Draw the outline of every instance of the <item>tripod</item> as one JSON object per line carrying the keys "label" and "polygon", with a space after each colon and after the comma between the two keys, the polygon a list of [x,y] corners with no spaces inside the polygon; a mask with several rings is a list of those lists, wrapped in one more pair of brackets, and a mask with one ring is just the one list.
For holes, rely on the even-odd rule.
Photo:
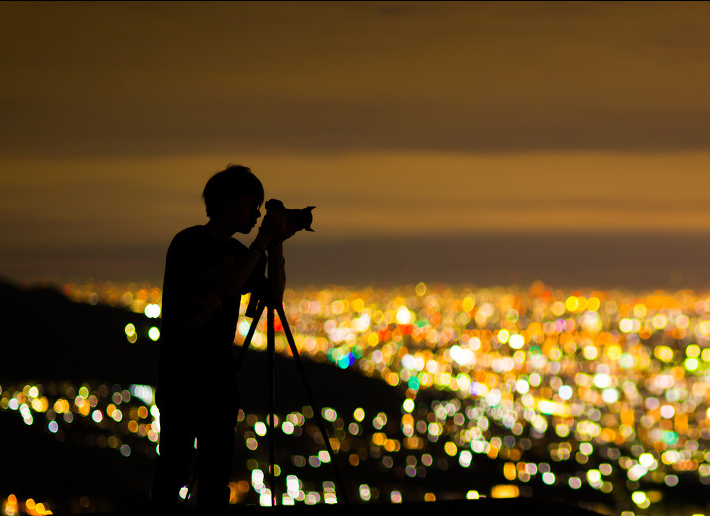
{"label": "tripod", "polygon": [[[282,296],[276,295],[273,280],[278,258],[270,256],[268,258],[268,268],[269,292],[265,299],[256,297],[253,293],[246,311],[246,315],[253,318],[251,325],[236,361],[235,372],[239,371],[246,352],[250,346],[257,326],[265,309],[268,309],[267,316],[267,352],[269,416],[268,432],[269,436],[269,475],[272,507],[276,505],[275,473],[275,456],[274,427],[275,421],[274,392],[275,313],[277,313],[289,344],[292,355],[303,382],[309,402],[312,408],[332,464],[337,483],[346,506],[350,509],[350,504],[342,482],[341,476],[321,413],[320,408],[316,403],[307,378],[306,373],[284,312]],[[185,504],[189,500],[198,476],[194,473],[188,484],[185,498]],[[237,391],[237,375],[235,374],[230,391],[229,399],[233,399]],[[234,425],[236,426],[237,415],[234,413]]]}
{"label": "tripod", "polygon": [[[293,358],[306,390],[307,396],[317,422],[332,464],[337,484],[346,506],[350,509],[350,503],[341,478],[340,473],[319,406],[315,402],[304,368],[283,308],[283,300],[281,295],[274,295],[273,281],[276,259],[269,255],[268,263],[269,294],[266,299],[258,299],[253,294],[246,311],[247,317],[252,317],[252,322],[236,361],[235,373],[241,368],[241,364],[253,338],[264,310],[268,309],[267,316],[267,361],[269,389],[268,393],[269,405],[269,423],[268,427],[269,439],[269,477],[271,492],[271,505],[276,506],[276,482],[275,478],[276,454],[276,447],[274,441],[274,363],[275,341],[274,314],[277,313],[290,347]],[[186,504],[194,490],[197,475],[193,474],[188,484],[185,499]],[[237,390],[237,375],[235,374],[230,392],[229,398],[232,400]],[[234,413],[234,420],[235,426],[237,417]]]}
{"label": "tripod", "polygon": [[281,295],[276,295],[273,286],[272,273],[275,269],[274,259],[269,255],[269,281],[271,285],[269,296],[266,300],[258,299],[256,303],[251,299],[245,315],[253,317],[252,323],[250,327],[237,359],[236,370],[240,369],[242,360],[252,341],[255,331],[264,311],[267,310],[267,353],[269,414],[268,419],[269,449],[269,476],[272,507],[276,505],[275,473],[275,441],[274,437],[275,413],[274,387],[275,319],[275,313],[277,313],[290,348],[296,366],[301,376],[308,400],[312,408],[332,464],[337,483],[345,504],[349,506],[347,494],[343,486],[341,477],[334,453],[322,417],[320,408],[316,403],[306,375],[305,370],[284,312]]}

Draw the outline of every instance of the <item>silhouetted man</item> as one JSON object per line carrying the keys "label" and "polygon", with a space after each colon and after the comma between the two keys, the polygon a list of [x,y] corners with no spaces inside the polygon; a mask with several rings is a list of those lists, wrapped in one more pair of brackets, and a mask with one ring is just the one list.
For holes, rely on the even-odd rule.
{"label": "silhouetted man", "polygon": [[[263,185],[248,168],[231,165],[207,181],[203,194],[209,222],[182,230],[174,237],[167,252],[163,289],[163,304],[157,405],[160,411],[160,452],[151,495],[151,508],[156,514],[174,513],[180,502],[179,491],[188,481],[192,452],[197,437],[197,500],[203,514],[223,514],[230,498],[228,484],[233,450],[236,396],[229,393],[233,384],[235,360],[232,347],[235,335],[242,292],[266,292],[270,288],[277,289],[279,295],[283,293],[285,278],[282,255],[282,241],[293,234],[287,217],[281,213],[268,213],[249,248],[231,237],[236,233],[248,234],[256,225],[264,198]],[[264,276],[267,249],[270,256],[278,265],[270,284]]]}

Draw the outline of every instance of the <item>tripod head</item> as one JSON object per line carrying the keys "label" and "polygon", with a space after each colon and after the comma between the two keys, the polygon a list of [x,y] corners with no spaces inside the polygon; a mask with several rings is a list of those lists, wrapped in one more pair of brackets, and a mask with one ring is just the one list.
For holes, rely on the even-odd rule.
{"label": "tripod head", "polygon": [[[285,277],[280,277],[285,261],[283,257],[282,241],[278,241],[267,249],[268,265],[268,288],[266,287],[260,292],[252,292],[245,316],[253,318],[258,314],[260,305],[272,303],[281,302],[283,294],[283,286],[275,283],[279,279],[285,284]],[[310,206],[300,209],[286,209],[282,201],[275,199],[269,199],[265,205],[267,212],[283,214],[287,219],[294,233],[302,230],[313,232],[311,227],[313,218],[312,211],[316,206]]]}
{"label": "tripod head", "polygon": [[283,285],[280,285],[276,282],[281,278],[281,283],[285,283],[285,278],[279,276],[282,274],[285,263],[283,256],[283,252],[279,245],[278,251],[274,249],[267,251],[267,260],[262,260],[259,265],[262,272],[266,268],[268,271],[267,279],[259,290],[252,291],[245,315],[253,319],[257,314],[261,313],[260,307],[274,304],[276,303],[281,304],[283,295]]}

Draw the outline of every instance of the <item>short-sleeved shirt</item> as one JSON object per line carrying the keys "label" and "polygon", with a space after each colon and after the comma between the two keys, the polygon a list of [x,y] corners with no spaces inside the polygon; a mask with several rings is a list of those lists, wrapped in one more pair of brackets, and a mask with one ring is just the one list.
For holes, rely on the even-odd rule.
{"label": "short-sleeved shirt", "polygon": [[264,288],[264,262],[257,266],[240,294],[232,295],[217,287],[209,285],[204,278],[204,272],[216,269],[225,270],[248,250],[245,246],[233,238],[226,242],[213,237],[204,226],[194,226],[181,231],[173,238],[167,253],[163,289],[159,384],[162,398],[176,391],[186,395],[185,390],[193,384],[203,389],[205,382],[220,384],[224,378],[231,378],[234,365],[233,344],[238,322],[241,294]]}

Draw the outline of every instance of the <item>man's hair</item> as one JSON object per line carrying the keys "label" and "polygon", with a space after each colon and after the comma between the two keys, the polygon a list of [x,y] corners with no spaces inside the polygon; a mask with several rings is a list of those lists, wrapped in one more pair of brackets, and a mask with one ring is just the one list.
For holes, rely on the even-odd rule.
{"label": "man's hair", "polygon": [[249,195],[255,195],[263,200],[264,194],[264,189],[259,179],[251,172],[250,168],[238,165],[229,164],[226,169],[217,173],[210,178],[206,184],[202,196],[205,203],[207,216],[211,218],[218,213],[226,201],[231,200],[238,200]]}

